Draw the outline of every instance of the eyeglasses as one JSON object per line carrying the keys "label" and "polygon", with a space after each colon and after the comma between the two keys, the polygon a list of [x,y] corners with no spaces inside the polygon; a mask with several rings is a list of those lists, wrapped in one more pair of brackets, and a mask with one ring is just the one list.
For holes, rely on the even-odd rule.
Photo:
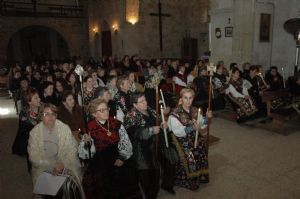
{"label": "eyeglasses", "polygon": [[106,112],[107,110],[109,113],[110,109],[111,108],[102,108],[104,109],[99,109],[95,111],[98,112],[98,111],[102,113]]}
{"label": "eyeglasses", "polygon": [[49,116],[56,117],[57,115],[57,114],[53,112],[52,113],[50,112],[44,112],[43,115],[45,117],[51,117]]}

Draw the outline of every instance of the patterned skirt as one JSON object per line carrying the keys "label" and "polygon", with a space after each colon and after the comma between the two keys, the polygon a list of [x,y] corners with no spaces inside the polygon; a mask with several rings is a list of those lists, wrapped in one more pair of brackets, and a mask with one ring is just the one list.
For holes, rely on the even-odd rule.
{"label": "patterned skirt", "polygon": [[243,117],[250,116],[256,113],[258,110],[252,100],[247,100],[244,98],[236,98],[234,97],[230,94],[228,94],[228,96],[230,100],[233,104],[233,106],[238,116],[239,117]]}
{"label": "patterned skirt", "polygon": [[194,138],[195,138],[194,134],[190,134],[183,138],[176,137],[173,133],[172,138],[176,148],[178,154],[180,159],[180,162],[176,164],[176,179],[175,184],[182,187],[192,190],[198,190],[200,183],[206,183],[209,181],[208,162],[208,155],[207,151],[206,144],[204,137],[200,136],[198,146],[194,149]]}

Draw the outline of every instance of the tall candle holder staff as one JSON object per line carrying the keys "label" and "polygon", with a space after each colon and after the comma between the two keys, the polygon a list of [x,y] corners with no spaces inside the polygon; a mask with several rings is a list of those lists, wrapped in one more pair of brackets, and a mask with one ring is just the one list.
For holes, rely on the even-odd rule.
{"label": "tall candle holder staff", "polygon": [[[198,139],[199,135],[199,131],[197,129],[196,132],[194,144],[194,148],[197,148]],[[199,107],[197,117],[197,122],[199,125],[200,121],[201,115],[201,110]]]}
{"label": "tall candle holder staff", "polygon": [[[156,126],[160,126],[159,123],[159,91],[158,87],[161,79],[160,78],[158,74],[159,73],[155,73],[151,78],[151,82],[155,88],[156,98],[155,97],[156,101],[155,99],[156,109],[155,109],[156,111]],[[158,149],[159,137],[158,135],[154,135],[156,136],[155,143],[156,154],[157,156]]]}
{"label": "tall candle holder staff", "polygon": [[[160,88],[160,92],[162,100],[163,106],[161,104],[161,111],[162,123],[165,123],[164,112],[165,109],[166,111],[166,106],[162,90]],[[163,128],[165,143],[167,148],[169,147],[167,134],[167,130],[164,128]]]}
{"label": "tall candle holder staff", "polygon": [[[78,64],[75,69],[75,72],[79,77],[81,88],[80,86],[81,90],[81,93],[82,113],[84,121],[85,128],[86,130],[88,129],[87,126],[86,112],[84,106],[84,99],[83,82],[83,78],[84,70],[82,66]],[[91,142],[86,142],[86,145],[88,149],[88,153],[89,155],[88,159],[91,159],[92,155],[91,148]]]}
{"label": "tall candle holder staff", "polygon": [[[216,71],[216,66],[212,63],[210,63],[207,67],[207,71],[209,76],[210,76],[209,80],[208,101],[208,112],[211,111],[211,107],[212,93],[212,78],[214,74]],[[207,143],[207,149],[209,145],[209,139],[210,127],[211,119],[209,116],[208,120],[207,131],[207,137],[206,141]]]}
{"label": "tall candle holder staff", "polygon": [[78,64],[75,69],[75,73],[79,76],[81,92],[81,96],[82,110],[83,114],[85,113],[84,110],[84,99],[83,84],[83,77],[82,79],[84,71],[84,70],[82,66]]}

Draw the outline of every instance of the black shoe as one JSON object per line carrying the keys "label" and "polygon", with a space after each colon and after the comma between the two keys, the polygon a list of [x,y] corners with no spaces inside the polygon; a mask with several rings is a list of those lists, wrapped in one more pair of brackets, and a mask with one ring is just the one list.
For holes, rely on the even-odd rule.
{"label": "black shoe", "polygon": [[173,195],[176,195],[176,193],[174,189],[173,188],[169,188],[162,186],[161,188],[169,193]]}

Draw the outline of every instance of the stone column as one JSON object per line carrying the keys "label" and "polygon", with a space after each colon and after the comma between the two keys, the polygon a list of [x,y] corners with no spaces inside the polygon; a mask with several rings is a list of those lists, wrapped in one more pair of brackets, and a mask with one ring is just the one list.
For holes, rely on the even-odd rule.
{"label": "stone column", "polygon": [[253,49],[254,37],[255,32],[254,34],[255,27],[254,29],[255,17],[255,0],[235,0],[233,8],[234,8],[233,13],[234,20],[233,39],[233,54],[232,58],[234,62],[241,64],[245,62],[251,62],[252,60]]}

